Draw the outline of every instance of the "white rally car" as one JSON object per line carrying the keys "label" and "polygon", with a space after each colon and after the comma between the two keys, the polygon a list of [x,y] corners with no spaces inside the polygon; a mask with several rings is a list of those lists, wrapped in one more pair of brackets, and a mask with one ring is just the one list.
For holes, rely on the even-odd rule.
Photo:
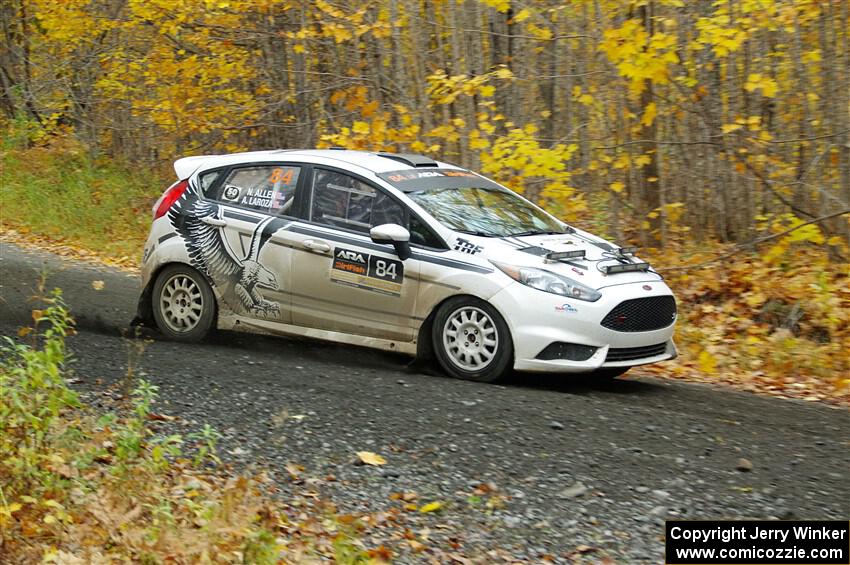
{"label": "white rally car", "polygon": [[330,150],[277,150],[226,155],[187,157],[174,162],[178,179],[154,205],[154,218],[144,251],[138,321],[152,323],[168,338],[190,341],[201,339],[212,328],[305,336],[435,358],[450,376],[492,382],[511,369],[616,376],[636,365],[658,362],[676,357],[672,336],[677,313],[675,299],[660,275],[634,256],[634,250],[620,247],[561,222],[521,196],[473,172],[419,155]]}

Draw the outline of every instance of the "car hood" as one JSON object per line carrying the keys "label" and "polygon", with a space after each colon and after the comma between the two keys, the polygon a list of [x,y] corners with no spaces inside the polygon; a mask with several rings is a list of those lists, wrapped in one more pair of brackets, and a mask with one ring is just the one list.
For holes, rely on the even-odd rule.
{"label": "car hood", "polygon": [[[597,290],[605,287],[640,282],[654,282],[661,281],[662,277],[654,271],[605,274],[601,269],[607,265],[616,265],[620,262],[611,256],[611,251],[616,250],[619,246],[581,230],[577,230],[573,233],[552,235],[537,235],[517,237],[480,237],[457,232],[453,247],[457,251],[474,255],[486,260],[504,263],[516,266],[542,268],[570,278]],[[545,261],[544,256],[550,252],[583,250],[586,258],[552,262]]]}

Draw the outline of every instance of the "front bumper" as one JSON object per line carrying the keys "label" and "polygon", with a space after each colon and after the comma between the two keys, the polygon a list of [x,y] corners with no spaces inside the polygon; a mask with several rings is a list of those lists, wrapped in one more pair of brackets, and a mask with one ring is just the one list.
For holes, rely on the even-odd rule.
{"label": "front bumper", "polygon": [[[623,301],[658,296],[672,296],[671,291],[663,282],[651,282],[652,289],[647,291],[642,283],[619,285],[603,289],[601,298],[596,302],[585,302],[543,292],[518,283],[511,284],[489,300],[502,314],[510,328],[514,346],[514,366],[516,370],[540,372],[586,372],[609,367],[627,367],[658,362],[674,358],[678,355],[672,339],[675,317],[668,326],[650,331],[616,331],[603,326],[602,321],[612,309]],[[574,344],[596,348],[593,353],[578,360],[563,358],[540,358],[542,351],[554,343]]]}

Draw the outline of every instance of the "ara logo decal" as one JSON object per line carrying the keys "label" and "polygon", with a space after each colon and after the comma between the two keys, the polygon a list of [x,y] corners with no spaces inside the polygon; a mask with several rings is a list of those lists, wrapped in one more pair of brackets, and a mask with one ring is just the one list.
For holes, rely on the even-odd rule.
{"label": "ara logo decal", "polygon": [[584,276],[584,274],[581,270],[574,267],[572,267],[571,270],[581,276]]}
{"label": "ara logo decal", "polygon": [[576,308],[569,304],[566,303],[559,306],[556,306],[555,309],[557,312],[572,313],[577,313],[578,311]]}
{"label": "ara logo decal", "polygon": [[454,250],[465,253],[472,254],[476,254],[482,251],[483,247],[477,245],[470,241],[463,238],[458,238],[454,244]]}
{"label": "ara logo decal", "polygon": [[361,253],[349,250],[342,249],[338,249],[336,256],[337,258],[344,259],[350,261],[354,261],[360,263],[366,263],[366,261]]}

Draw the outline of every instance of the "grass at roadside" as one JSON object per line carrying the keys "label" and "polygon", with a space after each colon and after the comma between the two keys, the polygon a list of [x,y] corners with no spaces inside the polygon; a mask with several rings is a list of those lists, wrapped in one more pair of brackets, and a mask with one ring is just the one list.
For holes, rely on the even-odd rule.
{"label": "grass at roadside", "polygon": [[35,328],[21,332],[25,345],[7,338],[0,352],[0,385],[4,400],[0,405],[0,551],[11,562],[35,562],[244,563],[305,562],[380,563],[354,535],[359,526],[356,519],[339,520],[333,509],[311,498],[296,496],[285,503],[263,494],[271,488],[263,479],[232,475],[216,464],[216,432],[208,427],[186,437],[154,433],[151,424],[166,417],[153,411],[157,387],[141,379],[133,380],[130,394],[105,414],[89,410],[66,384],[68,358],[64,338],[73,332],[71,318],[57,290],[34,312]]}
{"label": "grass at roadside", "polygon": [[159,177],[147,169],[136,170],[114,164],[93,162],[78,148],[69,143],[66,147],[20,149],[7,141],[0,156],[0,225],[36,237],[92,251],[122,263],[136,262],[151,222],[151,206],[168,184],[168,180]]}

